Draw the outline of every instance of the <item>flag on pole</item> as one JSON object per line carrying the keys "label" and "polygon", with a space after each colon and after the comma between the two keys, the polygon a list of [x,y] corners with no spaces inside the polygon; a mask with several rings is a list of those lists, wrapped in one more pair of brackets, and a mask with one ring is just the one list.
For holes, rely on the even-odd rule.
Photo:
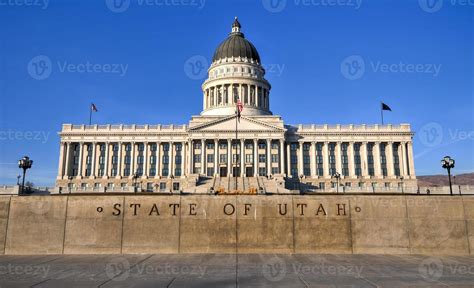
{"label": "flag on pole", "polygon": [[237,101],[237,114],[239,122],[240,122],[241,113],[243,110],[243,106],[239,98]]}
{"label": "flag on pole", "polygon": [[382,102],[381,104],[382,106],[382,110],[391,111],[392,111],[390,107],[386,104]]}
{"label": "flag on pole", "polygon": [[381,121],[383,126],[384,124],[383,112],[384,110],[387,111],[392,111],[390,107],[386,104],[382,102],[381,103]]}
{"label": "flag on pole", "polygon": [[92,112],[98,112],[98,110],[94,103],[91,103],[89,117],[89,125],[92,125]]}
{"label": "flag on pole", "polygon": [[96,112],[98,112],[98,110],[94,103],[91,103],[91,111]]}

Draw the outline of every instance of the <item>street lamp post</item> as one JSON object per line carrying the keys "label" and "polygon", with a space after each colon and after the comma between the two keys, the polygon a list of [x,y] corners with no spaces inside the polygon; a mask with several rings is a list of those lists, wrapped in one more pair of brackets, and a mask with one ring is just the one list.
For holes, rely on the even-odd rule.
{"label": "street lamp post", "polygon": [[403,183],[404,178],[405,177],[401,176],[400,175],[401,185],[402,194],[404,194],[404,181]]}
{"label": "street lamp post", "polygon": [[31,168],[33,163],[33,160],[30,160],[28,156],[24,156],[23,158],[18,161],[19,168],[23,170],[23,177],[22,184],[20,192],[20,194],[23,194],[24,191],[25,179],[27,169]]}
{"label": "street lamp post", "polygon": [[449,156],[445,156],[441,161],[442,168],[447,169],[449,181],[450,190],[450,194],[453,195],[451,179],[451,172],[450,174],[451,169],[455,167],[455,160],[453,159]]}
{"label": "street lamp post", "polygon": [[336,192],[338,195],[339,181],[340,177],[341,177],[340,173],[336,172],[331,176],[334,178],[336,178]]}
{"label": "street lamp post", "polygon": [[68,191],[70,195],[71,194],[72,184],[73,176],[69,176],[68,179],[68,189],[69,187]]}
{"label": "street lamp post", "polygon": [[138,173],[136,172],[135,172],[132,177],[134,182],[134,193],[137,193],[137,181],[139,177]]}

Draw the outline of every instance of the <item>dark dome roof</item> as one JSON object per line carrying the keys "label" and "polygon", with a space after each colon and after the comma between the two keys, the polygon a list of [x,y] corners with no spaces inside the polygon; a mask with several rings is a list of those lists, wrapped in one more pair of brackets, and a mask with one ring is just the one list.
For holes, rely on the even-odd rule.
{"label": "dark dome roof", "polygon": [[240,32],[240,24],[236,18],[232,26],[232,31],[227,39],[220,44],[216,50],[213,57],[213,62],[227,57],[238,57],[252,59],[260,64],[260,57],[258,52],[254,45],[246,39],[245,40],[244,34]]}

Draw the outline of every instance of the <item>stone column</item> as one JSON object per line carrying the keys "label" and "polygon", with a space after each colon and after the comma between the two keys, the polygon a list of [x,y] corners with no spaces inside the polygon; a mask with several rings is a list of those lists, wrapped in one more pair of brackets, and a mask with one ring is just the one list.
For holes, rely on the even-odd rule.
{"label": "stone column", "polygon": [[354,156],[355,158],[354,147],[354,142],[349,142],[348,149],[348,160],[349,174],[350,178],[354,178],[355,176],[355,161]]}
{"label": "stone column", "polygon": [[71,148],[73,147],[73,143],[67,142],[66,144],[67,146],[65,158],[65,163],[64,176],[73,176],[71,175],[70,174],[70,170],[71,162],[70,158],[72,153],[71,152]]}
{"label": "stone column", "polygon": [[109,175],[110,175],[108,170],[109,170],[110,165],[109,160],[109,156],[110,144],[111,143],[107,142],[105,144],[105,150],[104,167],[104,171],[103,178],[106,179],[107,179]]}
{"label": "stone column", "polygon": [[329,146],[329,142],[325,141],[327,142],[323,142],[323,173],[326,178],[331,176],[329,172]]}
{"label": "stone column", "polygon": [[400,143],[401,151],[400,157],[401,175],[405,178],[407,178],[408,174],[408,166],[407,155],[406,146],[406,142],[402,142]]}
{"label": "stone column", "polygon": [[259,107],[260,103],[259,102],[258,86],[256,84],[255,86],[255,101],[256,107]]}
{"label": "stone column", "polygon": [[258,139],[254,139],[253,142],[253,153],[254,151],[253,161],[254,173],[254,177],[257,177],[258,175],[258,143]]}
{"label": "stone column", "polygon": [[374,157],[374,167],[375,173],[374,173],[376,177],[381,177],[382,173],[381,172],[381,168],[380,149],[380,142],[375,142],[374,145],[374,153],[373,151]]}
{"label": "stone column", "polygon": [[161,142],[157,142],[156,145],[157,145],[156,156],[156,172],[155,177],[159,178],[161,175],[161,154],[162,156],[161,149]]}
{"label": "stone column", "polygon": [[408,157],[409,172],[410,178],[414,179],[416,174],[415,173],[414,159],[413,152],[412,142],[411,141],[407,143]]}
{"label": "stone column", "polygon": [[229,139],[226,141],[228,142],[227,149],[227,156],[228,154],[227,163],[227,170],[228,177],[231,176],[233,171],[232,170],[233,161],[232,160],[232,141],[233,140]]}
{"label": "stone column", "polygon": [[206,175],[207,175],[207,161],[206,154],[207,152],[206,141],[205,139],[201,139],[201,174]]}
{"label": "stone column", "polygon": [[317,176],[316,169],[316,143],[313,141],[311,141],[310,156],[311,177],[315,178]]}
{"label": "stone column", "polygon": [[132,177],[132,175],[134,175],[136,171],[135,170],[135,161],[136,163],[135,154],[136,144],[137,143],[133,142],[131,144],[131,157],[130,172],[130,176],[128,177]]}
{"label": "stone column", "polygon": [[190,139],[188,141],[188,148],[187,146],[188,152],[188,160],[187,158],[188,163],[187,167],[188,171],[188,175],[193,174],[193,168],[194,164],[193,157],[193,141],[194,140]]}
{"label": "stone column", "polygon": [[297,162],[298,172],[298,176],[303,175],[304,175],[304,165],[303,161],[304,157],[303,156],[303,152],[304,142],[300,141],[298,143],[297,159],[298,163]]}
{"label": "stone column", "polygon": [[[98,148],[97,150],[98,143],[97,142],[93,142],[92,145],[92,149],[91,166],[91,170],[90,177],[93,178],[97,175],[96,171],[97,165],[97,161],[96,157]],[[100,151],[99,152],[100,154]]]}
{"label": "stone column", "polygon": [[361,142],[360,152],[361,162],[361,173],[362,177],[364,177],[368,176],[368,165],[367,146],[367,142]]}
{"label": "stone column", "polygon": [[60,142],[60,152],[58,170],[58,178],[62,179],[64,175],[64,154],[68,152],[65,152],[65,151],[67,148],[67,143]]}
{"label": "stone column", "polygon": [[123,149],[123,144],[122,142],[118,142],[119,149],[118,154],[117,172],[117,174],[116,178],[121,178],[123,175],[123,170],[122,172],[123,166],[123,160],[124,162],[123,155],[125,153],[122,153]]}
{"label": "stone column", "polygon": [[149,144],[148,142],[144,142],[144,151],[143,155],[144,159],[143,168],[144,166],[144,170],[143,177],[144,175],[147,179],[149,175],[149,156]]}
{"label": "stone column", "polygon": [[272,147],[271,146],[271,139],[267,139],[266,141],[267,145],[267,158],[266,156],[267,164],[267,175],[268,175],[272,174],[272,170],[271,151]]}
{"label": "stone column", "polygon": [[279,161],[279,173],[282,174],[284,173],[284,139],[279,139],[279,155],[278,153]]}
{"label": "stone column", "polygon": [[291,174],[291,163],[290,150],[291,142],[287,142],[286,156],[287,160],[287,176],[288,178]]}
{"label": "stone column", "polygon": [[80,142],[78,143],[79,147],[79,151],[78,168],[77,176],[78,178],[82,177],[83,173],[83,163],[84,145],[86,145],[82,142]]}
{"label": "stone column", "polygon": [[245,152],[244,148],[245,140],[243,139],[241,139],[240,144],[240,154],[239,158],[240,162],[240,176],[243,177],[244,177],[245,167]]}
{"label": "stone column", "polygon": [[170,140],[169,145],[169,169],[168,178],[169,178],[175,174],[175,147],[174,142],[171,142]]}
{"label": "stone column", "polygon": [[392,177],[395,175],[394,171],[393,146],[393,142],[388,142],[386,147],[387,147],[386,151],[386,155],[387,163],[386,162],[387,168],[387,173],[388,177]]}
{"label": "stone column", "polygon": [[337,141],[339,142],[336,142],[335,149],[336,167],[336,172],[340,173],[342,176],[342,167],[341,146],[341,142]]}
{"label": "stone column", "polygon": [[218,167],[219,169],[219,141],[218,139],[214,139],[214,175],[215,177],[218,173],[219,174]]}

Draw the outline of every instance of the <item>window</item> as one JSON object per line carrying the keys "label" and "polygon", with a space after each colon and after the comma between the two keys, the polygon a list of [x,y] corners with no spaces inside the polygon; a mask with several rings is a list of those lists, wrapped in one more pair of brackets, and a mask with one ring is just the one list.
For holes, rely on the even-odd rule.
{"label": "window", "polygon": [[304,175],[306,176],[310,176],[311,175],[311,171],[310,168],[306,168],[302,169],[304,170]]}
{"label": "window", "polygon": [[207,169],[207,176],[212,177],[214,174],[214,168],[210,167],[208,168]]}
{"label": "window", "polygon": [[306,164],[310,164],[310,156],[308,155],[304,155],[303,158],[303,163]]}
{"label": "window", "polygon": [[175,176],[182,176],[182,171],[180,167],[176,168],[175,169]]}
{"label": "window", "polygon": [[227,154],[223,154],[223,155],[221,154],[219,158],[220,158],[220,163],[226,163],[227,161]]}
{"label": "window", "polygon": [[163,164],[169,164],[169,156],[168,155],[164,155],[163,158]]}
{"label": "window", "polygon": [[141,142],[138,146],[138,151],[144,151],[144,144],[142,143]]}
{"label": "window", "polygon": [[279,168],[277,167],[272,167],[271,172],[272,170],[272,174],[278,174],[279,172]]}
{"label": "window", "polygon": [[245,162],[248,163],[252,163],[253,161],[253,156],[252,154],[249,154],[245,155]]}
{"label": "window", "polygon": [[265,157],[266,159],[265,154],[260,154],[258,155],[259,157],[259,163],[265,163]]}
{"label": "window", "polygon": [[194,155],[193,159],[194,157],[194,163],[200,163],[201,161],[201,155],[199,154],[195,155]]}
{"label": "window", "polygon": [[276,154],[272,154],[271,157],[271,162],[273,163],[277,163],[279,162],[279,158],[278,156],[280,155]]}
{"label": "window", "polygon": [[259,176],[266,176],[266,168],[264,167],[260,167],[259,170]]}
{"label": "window", "polygon": [[153,183],[147,183],[146,190],[148,192],[153,192]]}
{"label": "window", "polygon": [[176,165],[180,165],[182,161],[181,162],[182,158],[180,155],[176,155],[175,158],[175,163]]}
{"label": "window", "polygon": [[207,157],[207,162],[210,163],[214,163],[214,155],[212,154],[208,154]]}
{"label": "window", "polygon": [[180,183],[173,183],[173,191],[179,191],[180,189]]}
{"label": "window", "polygon": [[170,146],[169,143],[164,143],[163,146],[163,151],[169,151]]}
{"label": "window", "polygon": [[159,186],[160,190],[161,191],[165,191],[166,189],[166,183],[162,182],[161,182]]}
{"label": "window", "polygon": [[291,155],[290,160],[292,165],[293,164],[297,164],[298,160],[297,162],[297,156],[295,155]]}
{"label": "window", "polygon": [[214,143],[212,142],[208,142],[207,145],[207,149],[214,149]]}

